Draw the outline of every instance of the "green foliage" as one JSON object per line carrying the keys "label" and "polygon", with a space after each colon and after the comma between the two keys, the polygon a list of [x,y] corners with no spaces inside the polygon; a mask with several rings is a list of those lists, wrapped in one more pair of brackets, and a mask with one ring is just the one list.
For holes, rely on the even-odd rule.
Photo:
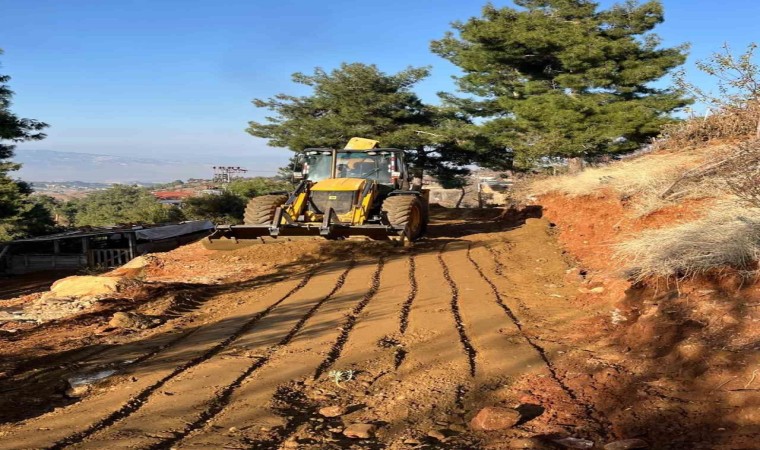
{"label": "green foliage", "polygon": [[[11,112],[10,108],[13,93],[6,83],[10,80],[9,76],[0,74],[0,240],[5,240],[28,236],[46,229],[52,222],[51,218],[40,215],[43,211],[36,207],[29,197],[31,190],[28,184],[12,178],[10,173],[19,169],[21,165],[13,163],[11,159],[14,155],[15,143],[42,139],[46,136],[40,131],[48,125],[32,119],[20,118]],[[34,223],[29,221],[40,221]]]}
{"label": "green foliage", "polygon": [[435,175],[445,173],[451,176],[468,173],[465,167],[477,158],[474,146],[465,145],[467,135],[475,133],[475,127],[455,109],[428,106],[412,91],[412,87],[429,75],[429,67],[412,67],[392,75],[381,72],[375,65],[345,63],[329,73],[318,67],[311,76],[296,72],[293,76],[293,82],[312,88],[311,95],[298,97],[284,94],[279,94],[267,100],[254,99],[255,106],[275,112],[263,122],[250,122],[247,130],[251,135],[268,139],[269,145],[299,151],[309,147],[342,148],[352,136],[377,139],[385,147],[394,147],[408,150],[412,164]]}
{"label": "green foliage", "polygon": [[243,215],[247,200],[240,196],[228,191],[224,191],[221,195],[214,195],[208,194],[196,197],[192,197],[186,200],[184,206],[183,211],[189,219],[200,220],[209,220],[215,223],[224,224],[238,224],[242,222]]}
{"label": "green foliage", "polygon": [[224,192],[220,195],[209,194],[190,198],[185,201],[183,211],[189,219],[204,220],[209,220],[216,223],[227,224],[242,224],[245,207],[251,198],[273,192],[282,191],[290,191],[294,188],[289,182],[265,177],[255,177],[253,178],[241,178],[231,181]]}
{"label": "green foliage", "polygon": [[157,183],[150,185],[150,189],[154,191],[159,190],[167,190],[182,189],[185,183],[181,180],[176,180],[171,182],[165,183]]}
{"label": "green foliage", "polygon": [[482,15],[453,25],[455,32],[431,43],[432,51],[460,67],[464,74],[457,79],[459,90],[473,96],[467,99],[444,94],[447,102],[476,117],[484,118],[482,132],[493,144],[489,147],[511,149],[519,166],[529,166],[542,156],[572,157],[631,151],[658,134],[662,126],[672,120],[668,114],[688,104],[679,91],[652,87],[651,83],[660,79],[685,61],[685,46],[661,49],[659,38],[650,31],[663,20],[663,7],[657,0],[639,4],[631,0],[606,10],[598,10],[598,4],[588,0],[514,0],[518,8],[485,6]]}
{"label": "green foliage", "polygon": [[19,216],[19,224],[16,228],[21,236],[37,236],[59,232],[62,228],[55,222],[54,218],[61,203],[51,197],[35,195],[30,195],[26,200],[23,208]]}
{"label": "green foliage", "polygon": [[146,189],[134,186],[115,185],[105,190],[95,192],[82,199],[71,202],[75,209],[74,222],[75,226],[103,226],[134,223],[152,224],[178,221],[183,219],[182,211],[175,207],[160,204],[154,196]]}
{"label": "green foliage", "polygon": [[0,198],[6,199],[13,198],[13,202],[0,201],[0,208],[4,208],[7,213],[9,205],[13,208],[13,212],[0,222],[0,241],[36,236],[60,231],[53,218],[54,217],[49,207],[54,199],[47,197],[43,198],[39,196],[31,195],[31,189],[26,183],[5,178],[0,178]]}
{"label": "green foliage", "polygon": [[288,182],[265,177],[255,177],[253,178],[240,178],[232,180],[227,186],[227,190],[233,194],[238,196],[245,200],[272,192],[281,191],[288,191],[292,190],[292,185]]}
{"label": "green foliage", "polygon": [[50,217],[51,223],[56,224],[54,229],[49,228],[45,233],[36,233],[39,234],[45,234],[50,232],[59,231],[64,227],[71,226],[75,223],[75,218],[77,211],[77,202],[67,201],[62,201],[48,195],[34,194],[30,198],[33,205],[41,210],[40,217],[46,216]]}

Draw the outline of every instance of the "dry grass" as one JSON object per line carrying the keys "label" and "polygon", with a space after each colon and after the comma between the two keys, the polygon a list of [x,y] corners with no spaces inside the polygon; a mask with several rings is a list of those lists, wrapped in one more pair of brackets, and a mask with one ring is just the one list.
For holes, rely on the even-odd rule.
{"label": "dry grass", "polygon": [[752,102],[745,107],[726,107],[707,117],[695,117],[682,122],[676,123],[665,128],[662,133],[662,138],[658,140],[658,146],[664,146],[668,148],[690,148],[708,145],[716,141],[725,142],[744,140],[756,134],[760,120],[760,103]]}
{"label": "dry grass", "polygon": [[760,208],[747,208],[735,202],[721,204],[705,218],[695,221],[667,228],[641,232],[635,237],[616,245],[617,257],[623,260],[629,268],[629,275],[640,280],[649,278],[678,276],[687,277],[706,273],[718,269],[730,267],[750,274],[760,259]]}
{"label": "dry grass", "polygon": [[578,174],[547,178],[536,181],[531,185],[531,190],[534,195],[541,195],[553,192],[575,197],[594,195],[605,189],[614,191],[623,199],[630,199],[631,209],[634,216],[643,216],[685,198],[701,198],[713,196],[715,192],[714,187],[703,184],[693,184],[686,187],[673,196],[661,198],[663,192],[688,170],[719,157],[724,151],[723,147],[697,149],[686,152],[664,152],[649,154],[633,159],[616,162],[606,166],[588,169]]}
{"label": "dry grass", "polygon": [[[687,171],[704,164],[708,165],[732,154],[736,149],[731,144],[748,141],[758,133],[760,120],[760,102],[751,102],[745,107],[727,107],[705,118],[694,118],[674,124],[666,128],[654,146],[656,151],[646,155],[596,168],[590,168],[576,175],[567,175],[546,178],[532,183],[531,189],[534,196],[554,192],[561,193],[572,197],[592,195],[603,188],[611,188],[625,198],[641,196],[641,215],[653,211],[662,206],[655,198],[642,198],[654,194],[658,195]],[[683,182],[680,190],[670,197],[676,198],[698,198],[715,191],[715,187],[727,188],[724,176],[722,180],[700,179],[698,183]]]}
{"label": "dry grass", "polygon": [[590,168],[578,174],[552,177],[535,181],[529,186],[533,195],[557,193],[572,197],[591,196],[610,191],[618,194],[632,217],[641,217],[687,199],[714,199],[715,209],[704,218],[663,228],[640,232],[616,245],[616,254],[629,268],[629,276],[639,280],[662,277],[687,277],[729,268],[736,269],[750,275],[760,275],[758,264],[760,260],[760,139],[754,139],[760,118],[760,103],[752,103],[745,108],[727,108],[707,118],[695,118],[676,124],[665,130],[652,153],[601,167]]}
{"label": "dry grass", "polygon": [[719,174],[720,179],[730,191],[742,201],[749,205],[760,208],[760,139],[754,139],[741,144],[737,147],[735,151],[727,161]]}
{"label": "dry grass", "polygon": [[532,190],[537,196],[551,192],[557,192],[573,197],[591,195],[603,188],[610,188],[618,192],[624,197],[630,197],[651,190],[655,187],[671,183],[686,170],[702,163],[706,157],[705,152],[676,152],[668,153],[652,154],[630,160],[616,162],[606,166],[595,168],[589,168],[578,174],[552,177],[537,181],[532,185]]}

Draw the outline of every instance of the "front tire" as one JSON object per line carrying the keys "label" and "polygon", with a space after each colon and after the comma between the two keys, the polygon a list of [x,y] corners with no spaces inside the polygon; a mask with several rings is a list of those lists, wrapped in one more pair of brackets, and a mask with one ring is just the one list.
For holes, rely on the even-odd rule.
{"label": "front tire", "polygon": [[383,202],[382,209],[387,215],[388,220],[393,227],[405,229],[406,236],[412,241],[418,239],[422,234],[425,228],[425,215],[421,201],[415,195],[398,195],[389,197]]}
{"label": "front tire", "polygon": [[282,206],[287,200],[289,196],[282,194],[270,194],[252,198],[247,204],[244,215],[244,225],[251,225],[271,224],[274,218],[275,208]]}

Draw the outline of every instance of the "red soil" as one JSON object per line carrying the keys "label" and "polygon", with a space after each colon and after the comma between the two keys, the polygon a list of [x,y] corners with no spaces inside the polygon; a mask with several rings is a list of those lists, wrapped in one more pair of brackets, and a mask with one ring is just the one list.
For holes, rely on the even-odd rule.
{"label": "red soil", "polygon": [[[647,216],[636,218],[613,192],[607,191],[595,196],[571,198],[555,193],[541,198],[545,216],[557,226],[559,241],[584,270],[587,286],[604,286],[604,292],[582,296],[575,300],[589,307],[611,311],[588,319],[586,327],[568,329],[568,339],[595,351],[594,358],[605,363],[597,374],[589,373],[587,355],[570,356],[562,366],[579,373],[573,388],[608,416],[618,436],[647,438],[650,442],[661,442],[656,448],[755,449],[760,425],[760,358],[757,351],[760,334],[757,324],[760,319],[760,284],[755,280],[745,280],[729,269],[699,279],[654,281],[634,285],[622,274],[624,262],[614,258],[614,245],[637,232],[664,227],[697,218],[709,207],[711,200],[689,201],[660,210]],[[670,434],[670,444],[657,437]]]}

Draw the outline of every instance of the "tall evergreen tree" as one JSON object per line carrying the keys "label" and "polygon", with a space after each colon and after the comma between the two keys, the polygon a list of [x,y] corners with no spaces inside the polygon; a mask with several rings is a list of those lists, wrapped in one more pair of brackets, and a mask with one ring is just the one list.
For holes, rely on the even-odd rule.
{"label": "tall evergreen tree", "polygon": [[10,111],[13,92],[6,83],[10,80],[9,76],[0,74],[0,240],[5,240],[37,233],[53,226],[52,218],[45,214],[43,208],[29,197],[32,191],[30,186],[26,183],[11,177],[12,172],[17,171],[21,166],[11,161],[14,154],[15,143],[42,139],[46,136],[41,131],[48,125],[32,119],[20,118]]}
{"label": "tall evergreen tree", "polygon": [[412,164],[444,179],[453,179],[468,172],[465,166],[476,158],[475,149],[466,145],[465,135],[474,133],[472,124],[453,108],[440,108],[425,104],[410,88],[429,75],[429,68],[410,68],[391,75],[382,72],[376,66],[357,63],[344,64],[329,73],[318,67],[311,76],[296,72],[293,76],[293,82],[311,87],[311,95],[297,97],[282,93],[266,100],[254,100],[255,106],[275,112],[263,122],[251,121],[247,130],[251,135],[268,139],[270,145],[297,151],[310,147],[342,148],[350,138],[355,136],[376,139],[385,147],[395,147],[407,150]]}
{"label": "tall evergreen tree", "polygon": [[497,8],[489,4],[483,8],[482,16],[453,24],[454,31],[431,44],[432,51],[460,67],[464,74],[457,80],[460,91],[473,95],[467,99],[446,94],[447,100],[469,114],[483,118],[483,132],[496,146],[513,150],[517,164],[528,166],[542,156],[573,157],[631,151],[657,134],[663,125],[671,120],[670,113],[688,104],[679,92],[651,85],[685,61],[685,46],[661,49],[659,37],[650,31],[664,20],[662,5],[657,0],[639,4],[633,0],[600,11],[597,3],[589,0],[513,0],[517,8]]}

